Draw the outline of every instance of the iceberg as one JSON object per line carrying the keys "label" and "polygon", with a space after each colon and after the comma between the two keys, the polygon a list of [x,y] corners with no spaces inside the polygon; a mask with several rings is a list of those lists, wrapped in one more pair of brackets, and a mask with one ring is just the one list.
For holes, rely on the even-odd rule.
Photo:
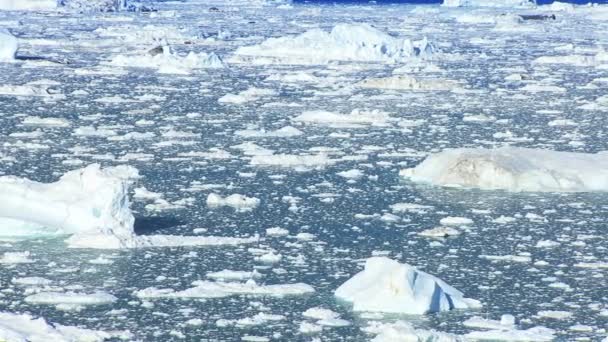
{"label": "iceberg", "polygon": [[4,29],[5,30],[0,30],[0,62],[6,62],[11,61],[15,59],[18,48],[18,41],[9,31]]}
{"label": "iceberg", "polygon": [[0,177],[0,240],[69,235],[66,241],[69,247],[76,248],[116,249],[125,248],[185,246],[205,246],[234,245],[254,243],[260,239],[256,236],[240,238],[236,237],[153,235],[135,236],[134,225],[135,220],[130,208],[129,187],[139,176],[138,170],[129,166],[121,166],[102,168],[96,163],[84,168],[68,172],[54,183],[41,183],[12,176]]}
{"label": "iceberg", "polygon": [[536,0],[444,0],[442,6],[447,7],[494,7],[498,8],[511,7],[536,7]]}
{"label": "iceberg", "polygon": [[481,303],[476,300],[467,298],[459,291],[438,278],[419,270],[408,264],[403,264],[385,257],[373,257],[366,260],[364,270],[351,278],[338,288],[335,292],[336,297],[352,303],[354,311],[364,311],[409,314],[418,315],[437,312],[448,311],[454,309],[481,308]]}
{"label": "iceberg", "polygon": [[58,4],[58,0],[0,0],[0,10],[13,11],[41,10],[56,9]]}
{"label": "iceberg", "polygon": [[391,36],[367,24],[338,24],[329,33],[321,29],[312,29],[295,37],[291,36],[276,38],[270,38],[258,45],[241,47],[237,49],[232,59],[234,63],[247,62],[252,59],[261,64],[325,64],[331,61],[402,63],[413,58],[422,58],[432,55],[434,48],[426,39],[414,42],[408,39],[402,39]]}
{"label": "iceberg", "polygon": [[602,152],[595,154],[564,152],[536,149],[512,147],[504,147],[495,149],[468,148],[454,149],[448,149],[428,157],[420,164],[413,168],[401,170],[400,175],[415,182],[427,183],[439,186],[477,188],[487,190],[503,190],[519,192],[523,191],[538,192],[579,192],[608,191],[608,153]]}
{"label": "iceberg", "polygon": [[174,74],[189,74],[192,69],[213,68],[224,68],[225,65],[219,56],[214,53],[207,54],[203,52],[199,53],[191,52],[184,56],[182,56],[175,52],[168,46],[164,46],[158,50],[162,50],[157,54],[154,49],[144,54],[117,55],[112,60],[106,63],[112,66],[139,68],[157,68],[159,73]]}

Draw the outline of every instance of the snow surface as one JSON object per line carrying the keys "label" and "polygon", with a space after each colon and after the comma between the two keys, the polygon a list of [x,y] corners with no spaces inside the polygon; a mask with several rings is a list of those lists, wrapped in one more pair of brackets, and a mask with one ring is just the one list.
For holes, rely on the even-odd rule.
{"label": "snow surface", "polygon": [[408,264],[403,264],[385,257],[373,257],[366,260],[364,270],[354,276],[342,285],[335,291],[335,295],[339,298],[352,303],[354,311],[373,311],[409,314],[422,314],[446,311],[454,309],[481,308],[481,303],[473,299],[465,298],[463,294],[440,279],[419,270]]}
{"label": "snow surface", "polygon": [[443,186],[477,188],[488,190],[528,191],[549,192],[573,192],[608,191],[608,153],[589,154],[511,147],[503,147],[495,149],[449,149],[430,156],[414,168],[401,170],[400,175],[415,182],[420,182]]}

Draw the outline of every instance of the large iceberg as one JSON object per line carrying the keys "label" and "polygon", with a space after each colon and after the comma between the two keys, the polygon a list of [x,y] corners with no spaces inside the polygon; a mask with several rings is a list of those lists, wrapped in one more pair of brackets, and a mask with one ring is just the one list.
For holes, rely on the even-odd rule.
{"label": "large iceberg", "polygon": [[139,177],[137,169],[127,166],[110,167],[103,169],[96,163],[81,169],[68,172],[55,183],[41,183],[12,176],[0,177],[0,239],[19,239],[31,237],[71,235],[66,241],[71,248],[90,248],[109,249],[172,246],[203,246],[234,245],[258,242],[258,236],[241,238],[235,237],[152,235],[138,236],[134,233],[134,217],[130,209],[129,188],[135,178]]}
{"label": "large iceberg", "polygon": [[406,61],[416,57],[423,57],[432,54],[434,46],[425,39],[414,42],[408,39],[402,39],[391,36],[367,24],[338,24],[329,33],[321,29],[312,29],[300,35],[276,38],[270,38],[258,45],[242,47],[236,50],[232,62],[243,62],[253,58],[259,63],[302,64],[323,64],[332,61],[381,62],[393,63]]}
{"label": "large iceberg", "polygon": [[0,10],[13,11],[39,10],[44,10],[53,9],[57,8],[58,2],[57,0],[0,0]]}
{"label": "large iceberg", "polygon": [[536,0],[444,0],[442,6],[447,7],[532,7],[536,6]]}
{"label": "large iceberg", "polygon": [[339,298],[352,303],[354,311],[365,311],[410,314],[423,314],[458,309],[477,308],[481,307],[481,303],[476,300],[467,298],[459,291],[438,278],[419,270],[408,264],[403,264],[385,257],[373,257],[366,260],[364,270],[354,276],[342,285],[335,291],[335,295]]}
{"label": "large iceberg", "polygon": [[608,191],[608,153],[604,152],[593,154],[551,151],[547,150],[512,147],[504,147],[495,149],[451,149],[429,156],[420,164],[413,168],[402,170],[400,175],[413,181],[427,183],[440,186],[477,188],[489,190],[495,190],[549,192],[575,192]]}
{"label": "large iceberg", "polygon": [[0,235],[7,237],[20,237],[41,234],[73,234],[71,238],[72,242],[87,240],[99,244],[118,247],[133,236],[134,218],[129,207],[128,192],[130,180],[138,176],[137,169],[126,166],[121,166],[102,169],[97,163],[85,168],[68,172],[56,182],[47,184],[10,176],[0,177],[0,228]]}
{"label": "large iceberg", "polygon": [[0,62],[5,62],[14,60],[18,49],[18,41],[11,33],[6,30],[0,30]]}

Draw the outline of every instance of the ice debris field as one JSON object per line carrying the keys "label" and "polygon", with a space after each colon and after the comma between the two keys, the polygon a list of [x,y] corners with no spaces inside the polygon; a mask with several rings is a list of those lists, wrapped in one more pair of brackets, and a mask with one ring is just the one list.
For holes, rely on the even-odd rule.
{"label": "ice debris field", "polygon": [[0,0],[0,341],[575,341],[602,341],[608,337],[608,245],[605,240],[608,201],[608,5],[539,4],[523,0],[446,0],[442,5],[309,4],[284,1],[250,1]]}

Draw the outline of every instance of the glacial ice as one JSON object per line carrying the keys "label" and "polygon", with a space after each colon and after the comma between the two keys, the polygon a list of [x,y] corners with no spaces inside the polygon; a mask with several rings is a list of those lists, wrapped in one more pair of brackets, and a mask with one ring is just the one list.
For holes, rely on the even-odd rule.
{"label": "glacial ice", "polygon": [[[47,236],[70,235],[66,241],[71,248],[87,248],[110,249],[152,247],[235,245],[253,243],[259,240],[258,236],[248,237],[184,236],[164,235],[148,235],[136,236],[134,232],[134,218],[129,205],[128,191],[132,181],[140,176],[136,168],[128,166],[102,168],[96,163],[84,168],[68,172],[55,183],[40,183],[12,176],[0,177],[0,239],[18,239]],[[31,262],[28,254],[23,256],[17,252],[6,252],[2,260],[6,263]]]}
{"label": "glacial ice", "polygon": [[536,6],[536,0],[444,0],[442,6],[447,7],[493,7],[497,8],[504,7],[522,7],[527,8]]}
{"label": "glacial ice", "polygon": [[18,49],[18,41],[7,29],[2,29],[0,32],[0,62],[5,62],[14,60]]}
{"label": "glacial ice", "polygon": [[464,187],[491,190],[501,189],[511,191],[560,192],[575,192],[608,191],[608,154],[603,152],[595,154],[577,153],[513,147],[504,147],[495,149],[448,149],[428,157],[416,167],[402,170],[400,175],[413,181],[448,187]]}
{"label": "glacial ice", "polygon": [[46,10],[53,9],[57,8],[58,2],[57,0],[0,0],[0,10],[13,11],[39,10]]}
{"label": "glacial ice", "polygon": [[312,29],[300,35],[277,38],[270,38],[258,45],[241,47],[237,49],[231,61],[237,63],[247,61],[253,58],[256,63],[267,64],[325,64],[332,61],[381,62],[395,63],[408,61],[413,58],[422,58],[432,55],[434,48],[426,39],[414,42],[407,39],[396,38],[377,29],[368,24],[338,24],[329,33],[320,29]]}
{"label": "glacial ice", "polygon": [[65,326],[57,324],[53,325],[48,323],[44,318],[35,318],[28,314],[17,314],[5,312],[0,312],[0,340],[14,342],[46,342],[50,341],[63,342],[87,341],[94,342],[107,340],[114,337],[121,338],[128,338],[132,337],[130,333],[126,332],[109,332],[97,330],[92,330],[69,326]]}
{"label": "glacial ice", "polygon": [[465,298],[463,293],[452,287],[440,279],[419,270],[408,264],[403,264],[385,257],[372,257],[366,261],[364,270],[354,276],[338,288],[334,293],[337,297],[353,304],[353,311],[371,311],[408,314],[423,314],[458,309],[477,308],[481,307],[481,303],[473,299]]}
{"label": "glacial ice", "polygon": [[174,74],[190,74],[193,69],[214,68],[224,68],[225,65],[219,56],[214,53],[207,54],[203,52],[197,53],[190,51],[187,55],[183,56],[174,51],[168,46],[163,46],[162,53],[154,55],[147,52],[143,52],[134,54],[122,55],[118,55],[112,58],[107,64],[114,66],[138,68],[152,68],[157,69],[159,73]]}

